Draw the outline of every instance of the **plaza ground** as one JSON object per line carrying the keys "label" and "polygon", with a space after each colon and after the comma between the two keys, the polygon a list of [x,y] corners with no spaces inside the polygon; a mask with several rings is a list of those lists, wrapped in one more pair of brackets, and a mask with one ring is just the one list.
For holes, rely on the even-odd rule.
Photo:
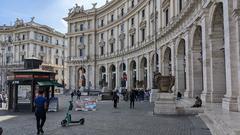
{"label": "plaza ground", "polygon": [[[59,112],[51,112],[47,114],[47,120],[44,129],[46,135],[211,135],[210,131],[201,119],[197,116],[163,116],[165,115],[157,116],[153,116],[153,104],[146,102],[137,102],[134,110],[129,108],[129,102],[121,101],[117,109],[113,109],[111,101],[99,101],[97,104],[97,111],[91,112],[73,112],[72,119],[79,119],[83,117],[86,119],[85,125],[76,125],[62,128],[60,125],[60,121],[64,118],[66,110],[68,106],[67,102],[71,96],[65,96],[61,95],[60,98],[60,108]],[[32,135],[36,134],[36,124],[34,115],[31,113],[25,113],[21,112],[15,113],[7,113],[2,111],[0,118],[0,125],[4,130],[4,135]]]}

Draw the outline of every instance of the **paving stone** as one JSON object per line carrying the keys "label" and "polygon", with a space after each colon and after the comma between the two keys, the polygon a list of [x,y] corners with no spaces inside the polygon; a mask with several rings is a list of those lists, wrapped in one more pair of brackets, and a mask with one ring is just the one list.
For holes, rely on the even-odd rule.
{"label": "paving stone", "polygon": [[[64,118],[67,106],[68,97],[61,96],[60,105],[60,112],[52,112],[47,114],[47,120],[44,129],[46,135],[211,135],[210,131],[199,117],[193,115],[189,116],[169,116],[163,115],[153,116],[153,104],[146,102],[135,102],[135,109],[129,109],[129,102],[120,101],[118,108],[114,109],[111,101],[97,102],[97,111],[93,112],[73,112],[72,117],[73,120],[78,119],[84,117],[86,121],[84,125],[76,125],[62,128],[60,125],[60,121]],[[4,130],[4,135],[24,135],[32,135],[36,134],[36,130],[35,125],[36,124],[34,114],[30,113],[15,113],[10,115],[16,117],[5,121],[0,121],[0,126],[2,126]]]}

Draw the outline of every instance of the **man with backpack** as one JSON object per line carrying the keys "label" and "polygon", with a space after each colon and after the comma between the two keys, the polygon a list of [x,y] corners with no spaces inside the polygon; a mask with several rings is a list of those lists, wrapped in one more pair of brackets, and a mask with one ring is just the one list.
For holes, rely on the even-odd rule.
{"label": "man with backpack", "polygon": [[47,104],[47,100],[43,95],[44,91],[43,90],[39,90],[38,92],[38,96],[35,98],[34,103],[35,109],[35,113],[37,124],[37,134],[39,135],[40,133],[44,133],[43,128],[44,124],[46,120]]}

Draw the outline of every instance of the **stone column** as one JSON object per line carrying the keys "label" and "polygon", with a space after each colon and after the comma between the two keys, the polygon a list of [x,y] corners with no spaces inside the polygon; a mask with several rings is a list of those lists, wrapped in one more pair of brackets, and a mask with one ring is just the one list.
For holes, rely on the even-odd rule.
{"label": "stone column", "polygon": [[78,68],[77,66],[73,66],[73,69],[74,81],[73,80],[74,84],[73,84],[75,89],[79,89],[77,87],[79,82],[78,77],[79,79],[79,75],[77,67]]}
{"label": "stone column", "polygon": [[162,73],[162,62],[161,59],[162,61],[162,57],[161,54],[162,56],[161,49],[161,48],[157,50],[158,52],[158,58],[159,68],[158,72]]}
{"label": "stone column", "polygon": [[212,91],[211,88],[211,84],[212,82],[211,77],[212,79],[211,72],[211,66],[212,66],[210,62],[211,58],[211,45],[209,45],[209,41],[208,36],[209,38],[208,31],[209,27],[208,25],[209,23],[207,15],[209,13],[205,13],[201,19],[202,37],[202,53],[203,71],[203,91],[201,95],[201,97],[204,102],[210,102],[211,100],[211,96],[210,92]]}
{"label": "stone column", "polygon": [[130,63],[128,59],[126,62],[126,70],[127,78],[126,87],[129,92],[130,90],[131,84],[130,79],[131,81],[132,75],[130,69]]}
{"label": "stone column", "polygon": [[148,52],[146,57],[147,61],[147,89],[151,89],[151,85],[150,87],[151,83],[151,81],[152,81],[150,77],[150,60],[151,62],[150,58],[150,54]]}
{"label": "stone column", "polygon": [[[237,26],[236,31],[237,37],[236,35],[237,39],[237,45],[239,48],[237,49],[240,49],[239,45],[240,47],[240,10],[239,8],[234,10],[234,15],[236,18],[236,28]],[[239,80],[238,84],[240,85],[240,63],[238,60],[238,79],[239,77],[238,81]],[[239,88],[238,103],[238,110],[240,113],[240,90]],[[233,4],[235,5],[239,5],[237,6],[240,7],[240,3],[239,0],[237,4]],[[238,53],[240,59],[240,50]],[[235,2],[237,2],[236,0]]]}
{"label": "stone column", "polygon": [[238,39],[237,35],[239,35],[238,30],[236,27],[237,22],[233,17],[232,19],[233,11],[233,1],[223,1],[224,27],[224,36],[225,50],[225,54],[226,74],[226,94],[223,99],[222,107],[227,110],[232,111],[238,111],[238,103],[237,98],[239,95],[239,78],[238,74],[239,52],[239,46],[238,48],[239,39],[237,42],[236,38]]}
{"label": "stone column", "polygon": [[140,66],[139,57],[136,57],[136,80],[138,80],[139,82],[140,78]]}
{"label": "stone column", "polygon": [[[171,43],[171,48],[170,46],[171,50],[171,74],[173,77],[174,75],[176,79],[176,50],[175,43],[176,45],[176,40],[174,39]],[[173,92],[176,92],[176,86],[175,84],[172,88]]]}
{"label": "stone column", "polygon": [[116,62],[115,66],[116,64],[116,88],[119,88],[120,86],[120,77],[121,79],[120,67],[119,69],[121,62]]}
{"label": "stone column", "polygon": [[186,72],[186,90],[184,94],[185,97],[193,97],[192,94],[193,94],[192,89],[193,91],[192,84],[192,79],[193,81],[192,74],[193,74],[192,71],[192,65],[191,61],[192,57],[191,42],[190,37],[191,33],[189,29],[188,29],[185,34],[185,55],[186,53],[185,58],[186,65],[185,66],[186,70],[185,68]]}

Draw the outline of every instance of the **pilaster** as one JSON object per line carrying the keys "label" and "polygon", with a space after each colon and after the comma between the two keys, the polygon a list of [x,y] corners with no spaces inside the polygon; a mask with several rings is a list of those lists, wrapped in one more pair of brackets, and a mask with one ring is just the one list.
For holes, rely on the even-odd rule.
{"label": "pilaster", "polygon": [[192,81],[193,77],[192,79],[192,67],[193,69],[191,61],[192,57],[191,43],[190,36],[191,35],[190,30],[187,30],[186,33],[186,35],[184,39],[185,39],[185,51],[186,57],[185,55],[186,69],[186,90],[184,94],[185,97],[193,97]]}
{"label": "pilaster", "polygon": [[202,37],[202,57],[203,75],[203,92],[201,93],[201,97],[204,103],[205,102],[211,102],[211,96],[212,86],[211,88],[212,82],[212,74],[213,66],[210,61],[211,61],[211,54],[212,52],[211,45],[209,45],[209,41],[208,36],[209,38],[208,32],[209,34],[208,30],[209,26],[208,25],[209,21],[208,20],[207,13],[203,13],[203,15],[201,19]]}
{"label": "pilaster", "polygon": [[223,99],[222,107],[227,110],[232,111],[238,111],[238,103],[237,98],[239,95],[239,90],[238,63],[235,63],[239,61],[239,52],[236,39],[236,27],[235,25],[236,23],[232,16],[232,14],[233,8],[232,10],[233,5],[233,1],[223,1],[224,17],[224,36],[225,48],[225,52],[226,76],[226,94]]}

